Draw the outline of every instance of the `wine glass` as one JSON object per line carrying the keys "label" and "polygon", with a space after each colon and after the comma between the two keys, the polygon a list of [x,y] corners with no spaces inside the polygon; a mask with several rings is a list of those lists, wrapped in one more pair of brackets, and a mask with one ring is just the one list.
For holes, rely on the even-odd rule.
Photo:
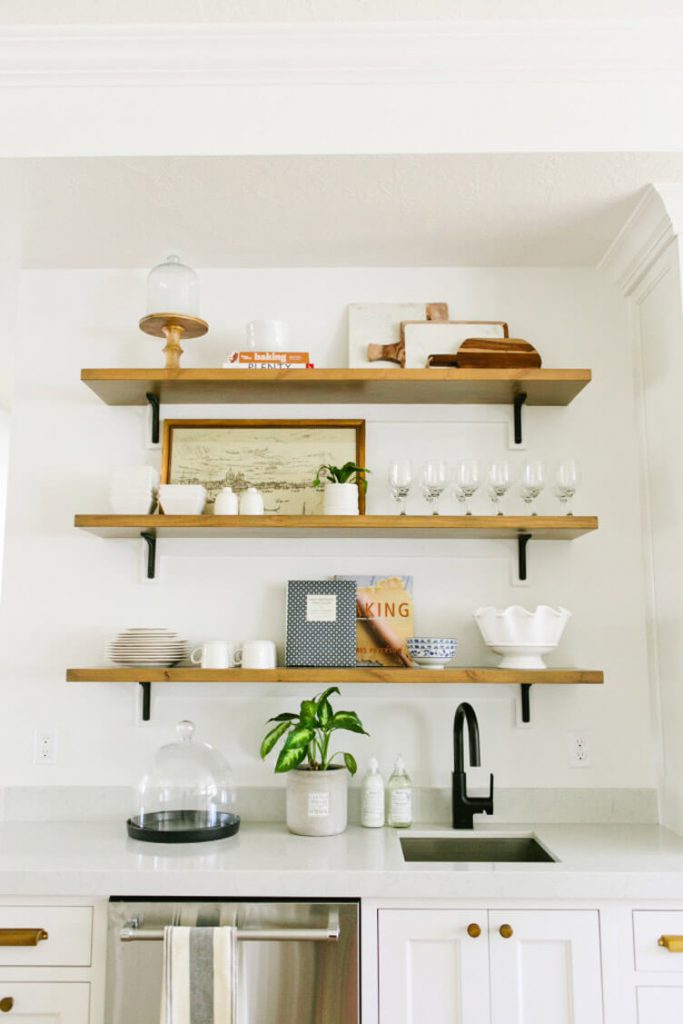
{"label": "wine glass", "polygon": [[571,516],[573,513],[571,503],[581,479],[580,467],[578,463],[575,459],[566,459],[559,464],[556,471],[555,482],[555,489],[554,493],[562,505],[566,506],[566,515]]}
{"label": "wine glass", "polygon": [[438,504],[445,489],[447,481],[447,472],[445,463],[439,460],[425,462],[422,467],[420,481],[420,487],[425,500],[433,506],[432,515],[439,515]]}
{"label": "wine glass", "polygon": [[470,504],[471,499],[478,489],[481,482],[481,474],[479,462],[473,459],[465,459],[456,461],[454,468],[454,493],[457,499],[464,504],[465,515],[472,515]]}
{"label": "wine glass", "polygon": [[388,477],[388,481],[392,496],[399,506],[399,515],[406,516],[406,503],[413,483],[412,466],[411,462],[407,460],[398,460],[389,462]]}
{"label": "wine glass", "polygon": [[493,462],[489,465],[488,476],[488,493],[496,511],[496,515],[502,516],[503,512],[500,506],[500,502],[510,488],[512,481],[512,472],[510,464],[507,460],[498,460]]}
{"label": "wine glass", "polygon": [[530,506],[532,516],[537,516],[536,502],[546,483],[547,469],[546,464],[541,460],[528,460],[523,463],[520,478],[520,494],[524,502]]}

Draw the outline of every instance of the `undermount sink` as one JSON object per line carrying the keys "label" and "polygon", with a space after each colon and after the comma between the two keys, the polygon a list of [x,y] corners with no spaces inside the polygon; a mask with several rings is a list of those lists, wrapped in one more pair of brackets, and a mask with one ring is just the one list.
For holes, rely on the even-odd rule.
{"label": "undermount sink", "polygon": [[408,862],[508,862],[521,863],[556,862],[556,860],[534,836],[457,836],[449,835],[434,837],[401,837],[400,841],[404,860]]}

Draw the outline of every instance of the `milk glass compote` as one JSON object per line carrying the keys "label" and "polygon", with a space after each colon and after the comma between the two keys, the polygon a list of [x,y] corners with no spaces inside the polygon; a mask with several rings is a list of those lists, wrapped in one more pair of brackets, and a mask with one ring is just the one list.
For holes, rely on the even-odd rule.
{"label": "milk glass compote", "polygon": [[438,460],[425,462],[422,467],[420,479],[420,488],[425,499],[432,508],[432,515],[439,515],[438,505],[447,483],[447,468],[443,461]]}
{"label": "milk glass compote", "polygon": [[453,488],[456,498],[464,505],[465,515],[472,515],[470,504],[472,498],[479,488],[481,481],[481,472],[479,462],[473,459],[458,460],[455,464],[453,475]]}
{"label": "milk glass compote", "polygon": [[411,462],[407,460],[398,460],[389,462],[388,477],[388,481],[392,496],[399,506],[399,515],[406,516],[406,502],[411,490],[413,481],[412,466]]}
{"label": "milk glass compote", "polygon": [[572,503],[577,487],[580,483],[581,477],[580,468],[578,462],[574,459],[566,459],[559,464],[556,471],[554,492],[559,501],[566,509],[566,516],[573,516]]}
{"label": "milk glass compote", "polygon": [[538,516],[536,502],[546,483],[547,469],[545,462],[538,460],[528,460],[523,463],[520,478],[520,494],[524,502],[530,506],[531,516]]}
{"label": "milk glass compote", "polygon": [[511,485],[512,481],[512,472],[510,464],[507,460],[498,460],[493,462],[489,465],[488,476],[488,493],[496,511],[496,515],[501,516],[504,514],[500,505],[501,500],[505,496]]}

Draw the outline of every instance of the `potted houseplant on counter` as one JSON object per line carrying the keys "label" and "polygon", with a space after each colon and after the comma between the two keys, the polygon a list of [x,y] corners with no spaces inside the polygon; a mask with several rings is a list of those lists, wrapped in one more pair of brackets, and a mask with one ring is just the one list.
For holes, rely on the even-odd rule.
{"label": "potted houseplant on counter", "polygon": [[340,467],[327,464],[320,465],[313,483],[314,488],[324,487],[324,515],[359,515],[359,487],[364,493],[367,489],[367,481],[364,475],[371,471],[358,466],[353,462],[348,462]]}
{"label": "potted houseplant on counter", "polygon": [[299,713],[281,713],[268,721],[275,723],[263,739],[260,750],[261,759],[265,759],[281,738],[285,737],[275,765],[275,773],[287,773],[286,818],[288,829],[297,835],[322,836],[334,835],[344,831],[347,824],[347,804],[348,776],[356,774],[357,766],[354,757],[348,752],[330,752],[332,733],[341,730],[368,735],[355,711],[333,711],[329,698],[332,693],[340,694],[338,687],[331,687],[312,699],[301,701]]}

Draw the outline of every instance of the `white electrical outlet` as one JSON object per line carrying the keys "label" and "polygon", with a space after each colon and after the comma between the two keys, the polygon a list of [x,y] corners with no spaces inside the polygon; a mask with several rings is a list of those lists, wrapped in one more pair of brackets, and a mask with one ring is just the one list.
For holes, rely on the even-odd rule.
{"label": "white electrical outlet", "polygon": [[56,734],[44,731],[36,731],[34,734],[34,763],[39,764],[52,765],[56,763],[57,757],[57,739]]}
{"label": "white electrical outlet", "polygon": [[587,732],[580,730],[568,733],[569,753],[569,766],[575,768],[585,768],[590,766],[590,752]]}

